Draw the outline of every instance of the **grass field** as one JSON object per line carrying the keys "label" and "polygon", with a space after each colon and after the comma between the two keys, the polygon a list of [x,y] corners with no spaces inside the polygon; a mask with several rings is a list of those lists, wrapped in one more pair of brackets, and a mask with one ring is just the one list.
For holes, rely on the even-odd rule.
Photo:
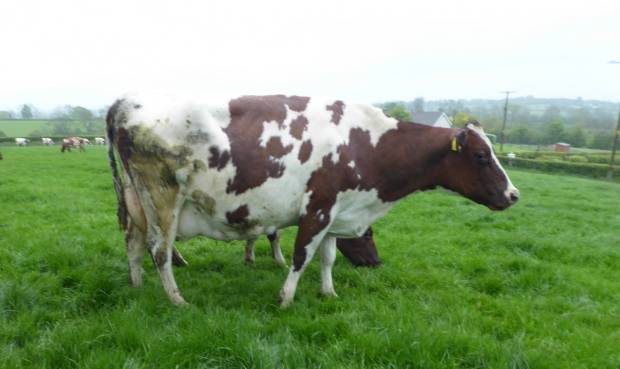
{"label": "grass field", "polygon": [[28,137],[30,133],[36,130],[42,130],[48,128],[48,121],[44,120],[0,120],[0,131],[4,132],[7,137]]}
{"label": "grass field", "polygon": [[[257,262],[253,268],[242,264],[243,242],[226,243],[199,239],[177,244],[191,265],[176,271],[177,282],[191,306],[182,309],[170,305],[149,259],[145,260],[145,285],[137,289],[129,288],[123,238],[117,227],[115,199],[104,148],[90,147],[86,153],[59,154],[57,147],[3,148],[0,174],[0,368],[526,368],[619,368],[620,360],[620,184],[570,177],[511,171],[512,180],[521,189],[522,201],[506,212],[496,213],[445,192],[421,193],[402,202],[375,226],[375,237],[384,265],[377,269],[355,269],[339,254],[333,272],[338,299],[319,297],[319,262],[314,260],[300,282],[295,302],[288,310],[279,310],[276,297],[288,271],[273,265],[265,239],[257,243]],[[285,232],[282,243],[285,255],[290,258],[294,229]]]}

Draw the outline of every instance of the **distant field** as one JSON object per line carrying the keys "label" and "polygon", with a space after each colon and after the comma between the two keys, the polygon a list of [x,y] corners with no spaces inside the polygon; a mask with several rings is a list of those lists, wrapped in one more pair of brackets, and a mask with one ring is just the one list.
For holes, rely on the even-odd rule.
{"label": "distant field", "polygon": [[75,121],[63,121],[63,122],[43,120],[0,120],[0,130],[8,137],[29,137],[35,131],[41,131],[33,136],[38,136],[41,134],[48,136],[53,136],[52,129],[55,124],[64,124],[64,131],[71,135],[91,136],[96,135],[98,136],[103,135],[105,125],[102,119],[95,119],[89,122]]}
{"label": "distant field", "polygon": [[44,129],[48,126],[48,120],[0,120],[0,131],[4,132],[8,137],[27,137],[32,131]]}
{"label": "distant field", "polygon": [[[376,269],[353,268],[340,254],[334,267],[334,284],[340,298],[328,299],[319,297],[320,265],[316,257],[300,281],[295,303],[287,310],[278,309],[277,295],[288,271],[273,264],[265,239],[258,241],[256,266],[243,265],[243,243],[199,239],[176,243],[191,265],[174,271],[180,288],[190,305],[185,309],[170,305],[149,257],[145,261],[145,285],[139,289],[128,287],[126,249],[116,219],[116,203],[104,147],[89,147],[85,153],[60,154],[57,147],[2,147],[5,160],[0,161],[0,368],[352,368],[387,368],[616,369],[620,367],[620,185],[602,181],[510,170],[513,182],[521,189],[521,202],[505,212],[494,212],[442,191],[417,194],[401,202],[375,226],[375,237],[384,265]],[[287,229],[282,238],[283,253],[290,258],[295,228]]]}
{"label": "distant field", "polygon": [[[517,153],[521,152],[544,151],[553,151],[553,146],[549,145],[535,145],[515,144],[504,144],[503,151],[504,153],[511,152]],[[605,150],[585,148],[577,148],[571,147],[570,152],[573,153],[611,153],[611,150]],[[497,153],[499,152],[500,146],[499,144],[495,144],[494,147]]]}

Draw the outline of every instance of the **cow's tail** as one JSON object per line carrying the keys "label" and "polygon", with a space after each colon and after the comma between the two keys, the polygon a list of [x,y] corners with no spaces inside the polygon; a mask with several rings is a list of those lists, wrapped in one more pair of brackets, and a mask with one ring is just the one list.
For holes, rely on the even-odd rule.
{"label": "cow's tail", "polygon": [[117,119],[119,119],[119,109],[122,109],[123,100],[118,100],[108,109],[106,120],[107,128],[108,150],[108,158],[112,173],[115,190],[118,204],[117,213],[119,224],[122,230],[127,230],[128,226],[128,216],[127,205],[126,205],[122,180],[120,176],[114,152],[116,128]]}

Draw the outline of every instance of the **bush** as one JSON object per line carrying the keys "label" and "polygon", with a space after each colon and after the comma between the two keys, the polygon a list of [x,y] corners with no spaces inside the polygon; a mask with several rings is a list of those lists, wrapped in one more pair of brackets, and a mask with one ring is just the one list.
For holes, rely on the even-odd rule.
{"label": "bush", "polygon": [[579,155],[569,155],[564,158],[564,160],[571,162],[578,163],[588,163],[589,161],[587,158],[587,157]]}
{"label": "bush", "polygon": [[[609,165],[603,164],[579,163],[575,163],[567,161],[557,161],[537,160],[517,158],[513,159],[508,159],[505,155],[498,158],[502,164],[509,166],[511,161],[513,167],[539,170],[548,173],[554,173],[575,174],[595,178],[605,178],[609,169]],[[614,171],[614,175],[615,177],[620,171],[617,166]]]}
{"label": "bush", "polygon": [[605,178],[608,172],[609,166],[604,164],[598,164],[562,161],[535,160],[522,158],[508,159],[505,155],[498,158],[503,165],[510,166],[511,161],[513,167],[540,170],[549,173],[560,173],[581,175],[594,178]]}

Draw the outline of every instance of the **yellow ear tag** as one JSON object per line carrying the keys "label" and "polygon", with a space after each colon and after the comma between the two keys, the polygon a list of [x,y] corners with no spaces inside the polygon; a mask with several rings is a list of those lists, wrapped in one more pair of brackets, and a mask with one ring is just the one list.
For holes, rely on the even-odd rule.
{"label": "yellow ear tag", "polygon": [[456,151],[455,152],[459,151],[458,148],[459,150],[457,142],[456,137],[453,137],[451,144],[451,147],[452,151]]}

